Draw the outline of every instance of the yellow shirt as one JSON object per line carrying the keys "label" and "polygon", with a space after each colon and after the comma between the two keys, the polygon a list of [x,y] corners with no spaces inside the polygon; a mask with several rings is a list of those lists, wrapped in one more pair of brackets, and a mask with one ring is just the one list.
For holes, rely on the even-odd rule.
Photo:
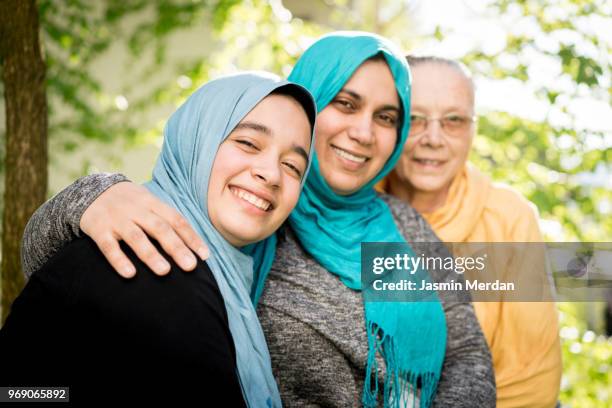
{"label": "yellow shirt", "polygon": [[[474,302],[474,308],[492,355],[497,387],[497,406],[502,408],[525,407],[534,408],[555,406],[558,397],[562,367],[557,313],[554,303],[538,302]],[[484,175],[470,165],[466,165],[453,181],[444,205],[432,213],[422,214],[442,241],[450,242],[543,242],[538,226],[535,206],[511,188],[493,183]]]}

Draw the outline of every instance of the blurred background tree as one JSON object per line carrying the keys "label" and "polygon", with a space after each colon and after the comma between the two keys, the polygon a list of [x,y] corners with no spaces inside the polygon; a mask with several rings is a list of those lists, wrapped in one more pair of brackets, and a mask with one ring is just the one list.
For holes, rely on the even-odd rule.
{"label": "blurred background tree", "polygon": [[[317,36],[335,29],[362,29],[386,35],[410,53],[438,55],[462,60],[473,72],[477,86],[477,103],[480,115],[471,161],[496,180],[512,185],[538,206],[547,240],[612,241],[612,110],[609,103],[612,96],[612,4],[605,0],[403,0],[315,0],[307,2],[292,0],[111,0],[96,2],[81,0],[38,0],[38,4],[45,61],[49,107],[49,193],[54,193],[78,176],[95,170],[122,171],[136,181],[147,180],[160,144],[164,121],[183,99],[208,79],[240,69],[267,69],[286,76],[299,55]],[[562,306],[562,335],[565,368],[561,400],[573,406],[610,406],[611,340],[602,337],[601,305],[566,304]],[[4,138],[4,120],[0,121],[0,137]],[[4,172],[6,161],[1,155],[0,171]]]}
{"label": "blurred background tree", "polygon": [[2,285],[2,310],[7,310],[24,283],[21,271],[21,261],[19,256],[20,242],[24,227],[32,213],[45,196],[47,181],[47,109],[45,76],[46,71],[41,52],[39,37],[39,18],[35,0],[23,1],[7,0],[3,4],[11,8],[12,13],[0,13],[0,58],[2,62],[2,79],[6,102],[6,185],[4,197],[5,210],[3,219],[1,276]]}

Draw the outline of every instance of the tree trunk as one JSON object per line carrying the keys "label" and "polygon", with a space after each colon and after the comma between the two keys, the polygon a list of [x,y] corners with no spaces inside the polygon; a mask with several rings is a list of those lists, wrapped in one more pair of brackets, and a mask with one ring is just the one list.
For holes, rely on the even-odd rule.
{"label": "tree trunk", "polygon": [[20,245],[24,227],[32,213],[44,201],[47,184],[47,108],[45,82],[46,67],[43,60],[39,40],[39,19],[35,0],[0,0],[0,53],[2,64],[2,77],[4,85],[6,112],[6,143],[4,213],[3,217],[1,278],[2,290],[2,321],[3,323],[14,299],[19,293],[23,285],[20,257]]}

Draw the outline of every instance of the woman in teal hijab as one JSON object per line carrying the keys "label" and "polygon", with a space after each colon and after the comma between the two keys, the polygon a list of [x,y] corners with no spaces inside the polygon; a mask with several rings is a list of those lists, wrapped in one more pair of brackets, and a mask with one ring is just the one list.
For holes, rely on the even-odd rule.
{"label": "woman in teal hijab", "polygon": [[[392,169],[401,153],[409,128],[410,96],[410,74],[404,58],[392,43],[378,36],[361,32],[338,32],[323,37],[309,47],[298,61],[289,78],[310,90],[317,103],[315,158],[299,202],[289,218],[289,227],[279,240],[275,261],[259,301],[258,313],[269,345],[273,367],[285,406],[421,406],[495,406],[495,383],[487,347],[469,302],[450,302],[447,295],[443,307],[437,295],[422,302],[365,302],[362,293],[360,254],[361,242],[440,242],[414,209],[390,197],[377,196],[372,187]],[[419,271],[420,276],[439,282],[459,279],[455,272]]]}
{"label": "woman in teal hijab", "polygon": [[[337,277],[343,285],[355,292],[361,291],[360,242],[404,242],[404,238],[399,232],[389,208],[375,193],[372,186],[393,168],[402,150],[409,126],[410,88],[409,70],[403,57],[389,41],[369,33],[343,32],[325,36],[310,47],[298,61],[289,78],[310,90],[315,97],[320,114],[316,130],[319,136],[312,168],[297,206],[290,216],[290,226],[302,248],[330,273]],[[381,392],[386,406],[399,406],[404,396],[415,392],[420,386],[420,405],[427,408],[432,402],[441,373],[446,343],[446,327],[444,313],[440,301],[427,302],[365,302],[365,323],[368,347],[362,403],[366,406],[376,406],[380,401],[378,382],[377,355],[382,357],[386,369]],[[281,308],[279,296],[265,294],[264,306]],[[277,259],[287,258],[292,255],[279,249]],[[353,129],[353,122],[362,122],[363,129]],[[275,326],[264,323],[269,335]],[[303,315],[311,313],[305,308]]]}
{"label": "woman in teal hijab", "polygon": [[[420,303],[364,303],[361,294],[359,255],[361,242],[401,242],[415,240],[439,241],[414,210],[396,200],[377,196],[372,186],[392,169],[400,154],[409,127],[410,79],[408,67],[400,52],[387,40],[369,33],[341,32],[326,36],[313,44],[298,61],[290,78],[313,92],[319,111],[316,127],[316,155],[302,195],[279,242],[270,274],[266,280],[267,265],[272,261],[266,256],[256,255],[260,273],[254,280],[252,292],[271,353],[273,367],[285,406],[402,406],[417,402],[422,408],[432,405],[470,406],[475,400],[481,407],[496,399],[490,357],[470,304],[442,307],[439,300]],[[136,204],[143,192],[131,191],[129,211],[151,211],[153,204]],[[102,207],[118,197],[109,189]]]}

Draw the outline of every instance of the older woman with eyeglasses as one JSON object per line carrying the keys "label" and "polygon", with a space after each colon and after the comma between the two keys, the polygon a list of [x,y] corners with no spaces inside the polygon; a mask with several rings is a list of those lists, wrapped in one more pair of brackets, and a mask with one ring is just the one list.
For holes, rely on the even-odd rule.
{"label": "older woman with eyeglasses", "polygon": [[[433,57],[407,57],[413,76],[413,88],[411,112],[411,129],[401,158],[393,171],[379,187],[409,203],[424,216],[441,240],[448,242],[539,242],[543,240],[538,227],[537,212],[533,204],[508,187],[492,183],[490,179],[468,163],[468,156],[475,131],[474,100],[474,85],[467,69],[455,61]],[[561,372],[561,360],[556,311],[553,303],[493,302],[475,302],[475,310],[492,354],[496,378],[498,407],[552,407],[557,403]]]}

